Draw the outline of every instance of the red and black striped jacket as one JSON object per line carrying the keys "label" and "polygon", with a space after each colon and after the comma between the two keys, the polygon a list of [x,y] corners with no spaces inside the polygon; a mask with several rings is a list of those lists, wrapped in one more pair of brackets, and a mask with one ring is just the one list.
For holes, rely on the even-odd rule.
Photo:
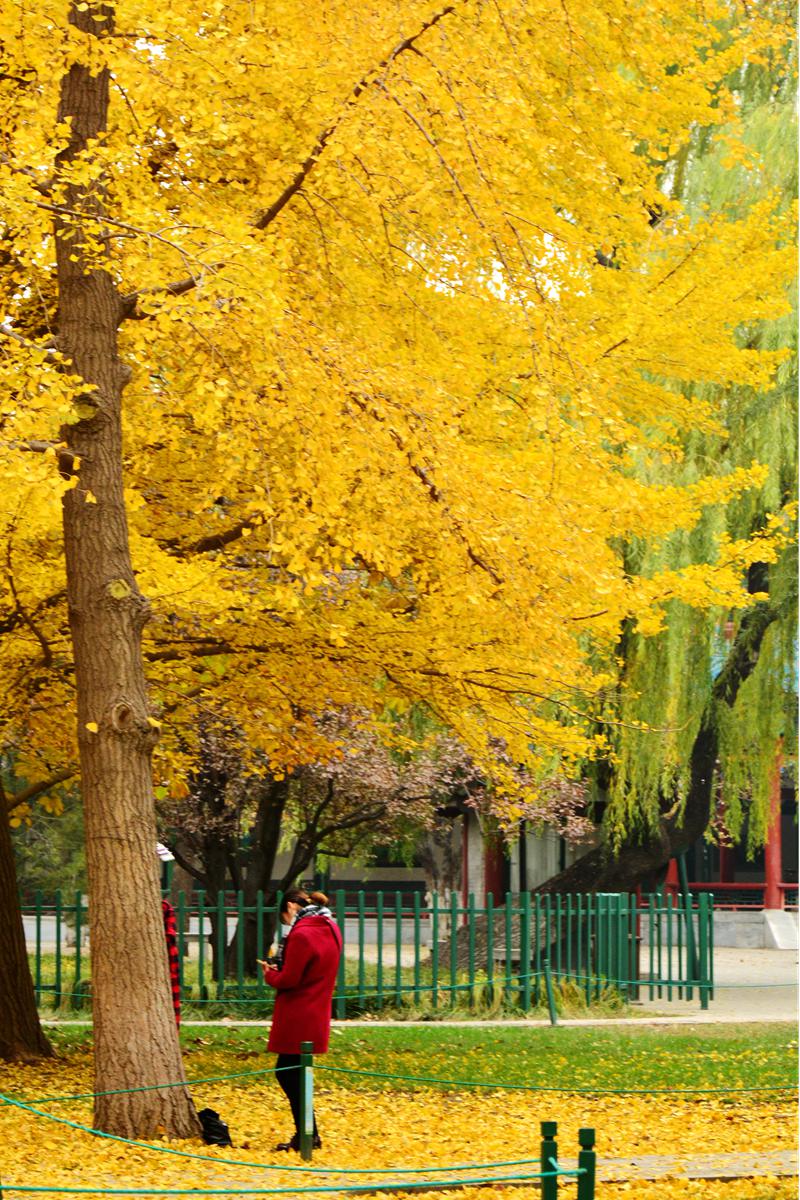
{"label": "red and black striped jacket", "polygon": [[174,1012],[177,1026],[180,1027],[181,996],[180,991],[180,968],[177,935],[177,926],[174,908],[166,899],[162,899],[162,904],[164,927],[168,959]]}

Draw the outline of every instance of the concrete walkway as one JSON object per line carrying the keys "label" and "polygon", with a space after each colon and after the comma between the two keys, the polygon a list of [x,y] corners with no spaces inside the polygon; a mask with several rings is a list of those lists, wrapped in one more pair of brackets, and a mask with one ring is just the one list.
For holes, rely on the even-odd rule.
{"label": "concrete walkway", "polygon": [[[666,1178],[730,1180],[740,1178],[756,1178],[766,1176],[795,1176],[798,1172],[798,1155],[796,1151],[774,1151],[730,1152],[716,1154],[668,1155],[648,1155],[619,1158],[598,1158],[597,1179],[607,1183],[654,1180]],[[559,1159],[559,1164],[568,1169],[575,1169],[578,1160]]]}
{"label": "concrete walkway", "polygon": [[696,991],[692,1001],[679,999],[674,988],[672,1000],[668,1000],[665,989],[661,997],[649,998],[646,989],[642,989],[639,1003],[633,1006],[635,1011],[678,1018],[692,1017],[698,1021],[798,1021],[798,952],[791,950],[716,947],[714,953],[715,992],[707,1010],[701,1010]]}

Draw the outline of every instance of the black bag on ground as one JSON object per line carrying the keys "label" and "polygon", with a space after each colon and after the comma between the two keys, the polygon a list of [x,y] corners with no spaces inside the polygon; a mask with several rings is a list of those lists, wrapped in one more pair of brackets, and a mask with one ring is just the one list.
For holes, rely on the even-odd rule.
{"label": "black bag on ground", "polygon": [[199,1111],[198,1115],[202,1128],[204,1143],[223,1146],[232,1146],[228,1125],[220,1119],[219,1114],[215,1111],[207,1108]]}

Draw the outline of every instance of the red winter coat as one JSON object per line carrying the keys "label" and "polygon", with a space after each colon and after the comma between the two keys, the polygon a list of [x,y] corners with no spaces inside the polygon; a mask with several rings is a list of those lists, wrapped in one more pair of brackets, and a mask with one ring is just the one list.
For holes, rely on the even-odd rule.
{"label": "red winter coat", "polygon": [[315,1054],[326,1053],[329,1043],[332,998],[335,987],[342,946],[342,935],[335,923],[327,917],[309,915],[296,923],[285,940],[282,968],[270,968],[264,971],[265,982],[277,989],[273,1019],[267,1049],[279,1054],[300,1054],[300,1042],[311,1041]]}

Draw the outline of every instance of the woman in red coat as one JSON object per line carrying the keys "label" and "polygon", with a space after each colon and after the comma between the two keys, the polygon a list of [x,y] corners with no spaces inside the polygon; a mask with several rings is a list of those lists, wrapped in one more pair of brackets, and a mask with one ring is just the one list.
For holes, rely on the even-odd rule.
{"label": "woman in red coat", "polygon": [[[298,1150],[300,1122],[300,1043],[310,1041],[315,1054],[326,1053],[329,1043],[332,1000],[342,948],[342,936],[327,906],[327,897],[318,891],[309,895],[296,888],[286,893],[281,906],[280,919],[291,927],[272,966],[262,962],[265,982],[277,989],[272,1025],[267,1048],[277,1053],[276,1072],[277,1078],[289,1101],[295,1125],[295,1133],[290,1141],[276,1146],[277,1150]],[[322,1146],[315,1119],[313,1144],[315,1148]]]}

